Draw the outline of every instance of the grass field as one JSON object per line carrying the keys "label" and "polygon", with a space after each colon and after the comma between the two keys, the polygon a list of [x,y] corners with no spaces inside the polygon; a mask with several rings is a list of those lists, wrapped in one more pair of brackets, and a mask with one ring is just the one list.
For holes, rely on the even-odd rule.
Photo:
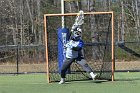
{"label": "grass field", "polygon": [[140,72],[127,72],[119,73],[121,72],[116,72],[115,75],[115,81],[94,81],[90,80],[86,81],[76,81],[68,82],[65,84],[59,85],[58,82],[56,82],[48,84],[46,79],[46,75],[44,74],[31,74],[13,75],[1,75],[0,78],[0,93],[139,93],[140,91]]}

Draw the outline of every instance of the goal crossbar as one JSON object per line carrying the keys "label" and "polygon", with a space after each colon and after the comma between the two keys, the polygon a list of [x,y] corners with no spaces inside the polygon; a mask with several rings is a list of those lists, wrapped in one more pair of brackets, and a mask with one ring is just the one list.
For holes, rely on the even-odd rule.
{"label": "goal crossbar", "polygon": [[[44,17],[51,16],[75,16],[79,13],[67,13],[63,14],[44,14]],[[113,18],[113,12],[87,12],[83,14],[86,15],[91,15],[104,14],[111,14]]]}

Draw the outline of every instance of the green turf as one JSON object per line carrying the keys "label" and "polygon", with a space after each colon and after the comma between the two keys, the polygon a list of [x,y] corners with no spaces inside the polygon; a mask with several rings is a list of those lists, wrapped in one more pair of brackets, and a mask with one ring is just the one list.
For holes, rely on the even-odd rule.
{"label": "green turf", "polygon": [[60,85],[59,86],[58,82],[53,83],[49,84],[47,83],[46,76],[45,74],[32,74],[16,75],[1,75],[0,78],[0,93],[139,93],[140,91],[140,73],[138,72],[131,72],[129,73],[125,72],[123,73],[115,73],[115,79],[117,79],[113,82],[111,81],[91,81],[93,80],[85,81],[77,81],[67,82],[66,84]]}

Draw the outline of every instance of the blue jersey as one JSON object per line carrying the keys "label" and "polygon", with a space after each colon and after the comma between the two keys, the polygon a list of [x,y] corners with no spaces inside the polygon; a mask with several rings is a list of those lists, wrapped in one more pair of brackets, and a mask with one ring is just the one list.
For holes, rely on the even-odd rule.
{"label": "blue jersey", "polygon": [[82,47],[83,49],[84,43],[81,39],[76,41],[75,40],[71,40],[67,42],[66,47],[66,58],[77,58],[78,56],[78,52],[81,51]]}

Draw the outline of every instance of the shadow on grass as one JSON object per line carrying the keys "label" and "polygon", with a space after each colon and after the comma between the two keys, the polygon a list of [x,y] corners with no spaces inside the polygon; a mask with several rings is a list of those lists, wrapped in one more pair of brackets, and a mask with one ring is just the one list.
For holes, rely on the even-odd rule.
{"label": "shadow on grass", "polygon": [[103,80],[96,80],[92,82],[97,83],[101,83],[105,82],[109,82],[111,81]]}
{"label": "shadow on grass", "polygon": [[[86,80],[74,80],[66,81],[65,85],[66,84],[78,83],[76,82],[80,83],[94,83],[98,84],[107,82],[111,82],[113,81],[105,80],[97,80],[99,79],[95,80],[90,79]],[[136,78],[124,78],[120,79],[119,77],[119,79],[115,79],[114,82],[125,81],[123,82],[129,81],[127,82],[132,81],[140,81],[140,78],[138,77]],[[55,81],[58,83],[60,81]]]}

